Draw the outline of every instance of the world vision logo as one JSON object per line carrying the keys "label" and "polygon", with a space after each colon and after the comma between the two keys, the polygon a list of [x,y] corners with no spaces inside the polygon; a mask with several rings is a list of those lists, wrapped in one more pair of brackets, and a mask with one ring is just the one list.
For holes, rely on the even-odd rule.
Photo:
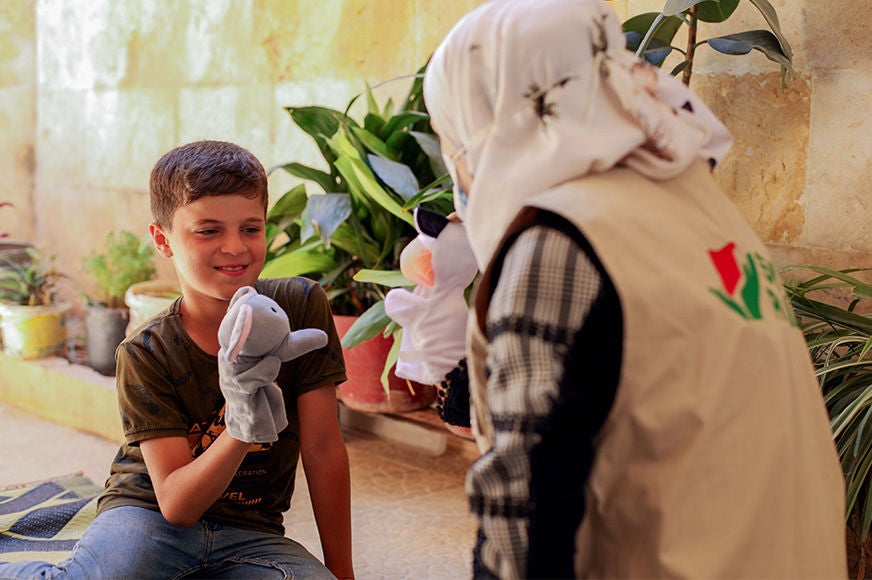
{"label": "world vision logo", "polygon": [[767,304],[771,306],[771,311],[775,317],[780,318],[795,326],[797,322],[778,278],[776,269],[773,264],[759,253],[744,253],[741,268],[736,256],[736,244],[732,241],[719,250],[709,250],[710,257],[721,278],[722,288],[710,288],[710,291],[732,310],[747,320],[760,320],[764,318]]}

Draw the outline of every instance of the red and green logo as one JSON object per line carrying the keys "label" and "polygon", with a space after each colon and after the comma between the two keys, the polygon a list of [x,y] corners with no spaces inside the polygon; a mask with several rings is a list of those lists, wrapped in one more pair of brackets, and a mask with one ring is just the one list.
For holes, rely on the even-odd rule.
{"label": "red and green logo", "polygon": [[736,257],[736,243],[730,242],[718,250],[709,250],[710,259],[721,277],[722,287],[709,289],[728,307],[747,320],[759,320],[764,318],[763,305],[765,300],[769,302],[776,316],[794,324],[795,320],[777,276],[777,270],[771,262],[759,253],[745,253],[741,266]]}

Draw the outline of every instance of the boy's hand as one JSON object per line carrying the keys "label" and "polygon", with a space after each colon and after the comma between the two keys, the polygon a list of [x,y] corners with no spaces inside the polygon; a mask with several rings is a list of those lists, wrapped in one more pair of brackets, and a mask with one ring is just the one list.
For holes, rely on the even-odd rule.
{"label": "boy's hand", "polygon": [[304,329],[291,332],[287,315],[271,298],[257,293],[252,287],[242,287],[234,294],[219,330],[219,384],[226,401],[225,412],[226,428],[232,437],[241,441],[263,443],[277,441],[279,432],[288,425],[281,389],[274,384],[282,363],[327,345],[327,334],[320,329]]}
{"label": "boy's hand", "polygon": [[274,356],[266,356],[258,362],[243,370],[238,361],[230,362],[223,348],[219,352],[219,384],[226,403],[224,416],[226,427],[231,436],[237,440],[254,443],[275,442],[278,438],[278,433],[288,425],[281,389],[273,382],[277,376],[281,365],[281,360]]}

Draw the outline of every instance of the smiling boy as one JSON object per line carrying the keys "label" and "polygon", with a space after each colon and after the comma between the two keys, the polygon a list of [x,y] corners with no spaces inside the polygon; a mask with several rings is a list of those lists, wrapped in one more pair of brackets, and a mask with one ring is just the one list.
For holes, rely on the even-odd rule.
{"label": "smiling boy", "polygon": [[[117,350],[117,387],[125,440],[115,459],[95,519],[69,559],[55,567],[45,563],[26,563],[0,572],[26,576],[179,578],[189,576],[264,578],[352,578],[349,463],[337,419],[335,385],[346,379],[341,349],[324,291],[315,282],[301,278],[258,280],[266,255],[267,179],[262,165],[248,150],[226,142],[202,141],[181,146],[165,154],[153,168],[150,187],[153,219],[149,229],[156,251],[173,262],[183,291],[180,299],[132,333]],[[242,286],[252,286],[278,303],[287,312],[292,330],[317,327],[328,333],[328,345],[283,364],[275,381],[282,390],[289,425],[274,442],[255,443],[234,439],[224,427],[224,398],[219,387],[218,330],[232,295]],[[298,543],[284,536],[283,513],[289,508],[299,458],[303,463],[325,560],[324,565]]]}

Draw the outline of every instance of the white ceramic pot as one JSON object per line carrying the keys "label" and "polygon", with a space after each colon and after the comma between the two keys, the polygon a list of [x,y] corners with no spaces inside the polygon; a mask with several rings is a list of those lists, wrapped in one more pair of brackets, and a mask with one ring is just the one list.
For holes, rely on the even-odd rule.
{"label": "white ceramic pot", "polygon": [[137,283],[130,286],[125,294],[125,302],[130,311],[130,321],[127,328],[128,334],[154,315],[169,307],[182,294],[178,282],[157,280]]}

